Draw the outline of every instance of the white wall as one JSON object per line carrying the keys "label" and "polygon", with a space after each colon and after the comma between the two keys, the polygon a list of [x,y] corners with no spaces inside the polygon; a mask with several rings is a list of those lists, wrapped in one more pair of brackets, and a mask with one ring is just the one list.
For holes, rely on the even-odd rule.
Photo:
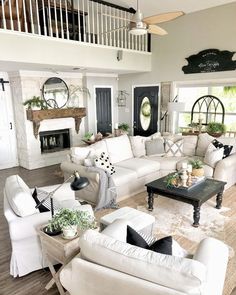
{"label": "white wall", "polygon": [[[132,92],[132,85],[154,84],[160,82],[166,81],[209,80],[223,78],[236,78],[236,71],[230,71],[210,73],[192,74],[183,74],[182,67],[187,64],[185,58],[202,50],[212,48],[223,50],[236,51],[236,3],[230,4],[186,15],[174,21],[160,25],[168,31],[168,35],[162,37],[152,36],[152,70],[150,73],[123,75],[119,75],[119,90],[125,90],[131,94]],[[119,120],[131,123],[131,113],[119,112]],[[132,95],[130,94],[127,107],[131,108]]]}

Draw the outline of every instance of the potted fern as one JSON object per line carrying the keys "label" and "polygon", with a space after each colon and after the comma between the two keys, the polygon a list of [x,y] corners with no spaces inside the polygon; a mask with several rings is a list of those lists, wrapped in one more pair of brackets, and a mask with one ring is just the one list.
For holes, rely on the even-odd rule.
{"label": "potted fern", "polygon": [[128,132],[130,128],[129,124],[125,123],[120,123],[118,126],[118,128],[120,132],[120,134],[128,134]]}
{"label": "potted fern", "polygon": [[204,175],[203,162],[201,160],[197,159],[192,159],[194,160],[190,160],[189,163],[191,166],[192,164],[192,176],[198,177],[202,177]]}
{"label": "potted fern", "polygon": [[206,128],[207,133],[215,137],[219,137],[220,136],[226,132],[226,127],[223,123],[215,122],[212,122],[208,123],[208,124]]}
{"label": "potted fern", "polygon": [[49,231],[53,231],[53,229],[60,229],[62,230],[62,234],[64,238],[69,239],[76,237],[78,233],[78,231],[82,231],[91,228],[95,228],[95,222],[94,218],[87,212],[85,211],[66,209],[68,208],[63,208],[56,213],[49,222],[48,226],[47,227]]}

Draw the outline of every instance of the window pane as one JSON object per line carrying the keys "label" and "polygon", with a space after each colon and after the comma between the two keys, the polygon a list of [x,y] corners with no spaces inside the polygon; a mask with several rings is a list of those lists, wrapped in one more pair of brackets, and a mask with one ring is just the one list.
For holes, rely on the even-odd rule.
{"label": "window pane", "polygon": [[225,108],[225,112],[228,113],[236,113],[236,86],[225,87],[223,86],[214,86],[211,91],[212,95],[213,95],[219,98],[222,102]]}
{"label": "window pane", "polygon": [[192,107],[195,101],[202,96],[207,95],[208,93],[208,87],[184,87],[178,89],[178,101],[181,102],[185,102],[185,111],[191,111],[192,109]]}

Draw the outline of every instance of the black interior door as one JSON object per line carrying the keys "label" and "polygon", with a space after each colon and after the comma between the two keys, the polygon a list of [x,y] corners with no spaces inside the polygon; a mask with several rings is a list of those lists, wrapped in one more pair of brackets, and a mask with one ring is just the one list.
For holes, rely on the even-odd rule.
{"label": "black interior door", "polygon": [[111,88],[96,88],[96,105],[97,125],[97,132],[101,132],[104,136],[107,133],[111,133],[112,131],[112,125],[111,106]]}
{"label": "black interior door", "polygon": [[134,135],[148,136],[156,132],[157,132],[158,122],[158,104],[159,86],[150,86],[146,87],[134,87],[134,120],[133,125],[134,131]]}

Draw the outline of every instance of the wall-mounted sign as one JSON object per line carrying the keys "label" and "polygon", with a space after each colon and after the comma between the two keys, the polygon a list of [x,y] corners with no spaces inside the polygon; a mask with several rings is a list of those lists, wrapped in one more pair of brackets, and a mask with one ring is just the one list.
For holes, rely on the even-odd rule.
{"label": "wall-mounted sign", "polygon": [[228,71],[235,70],[236,68],[236,60],[232,60],[233,56],[235,52],[226,51],[221,51],[217,49],[208,49],[206,50],[200,51],[198,54],[189,56],[189,57],[185,59],[188,61],[188,65],[182,67],[182,69],[185,74],[198,73],[216,72],[221,71]]}

